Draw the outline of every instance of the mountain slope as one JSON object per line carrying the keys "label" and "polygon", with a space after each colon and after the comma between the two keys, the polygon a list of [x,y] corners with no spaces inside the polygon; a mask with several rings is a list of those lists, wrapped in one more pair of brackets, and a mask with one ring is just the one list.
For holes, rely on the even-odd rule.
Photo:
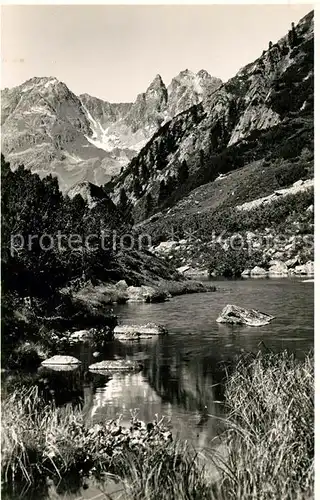
{"label": "mountain slope", "polygon": [[[240,70],[236,76],[216,90],[207,93],[202,102],[181,113],[162,127],[132,161],[124,172],[108,186],[115,202],[119,197],[121,189],[125,189],[127,195],[134,205],[134,214],[136,222],[142,221],[159,210],[173,205],[195,188],[212,181],[219,176],[260,160],[269,162],[269,171],[273,170],[273,163],[280,158],[285,160],[299,156],[303,149],[313,153],[313,11],[301,20],[296,27],[292,26],[287,35],[273,45],[270,41],[268,50],[264,50],[260,58]],[[252,198],[261,196],[257,189]],[[246,194],[250,199],[250,188]]]}
{"label": "mountain slope", "polygon": [[42,176],[51,173],[59,178],[60,188],[64,191],[81,182],[89,182],[99,185],[104,184],[133,158],[157,130],[162,123],[187,106],[202,99],[207,89],[219,86],[221,81],[212,77],[203,71],[195,75],[187,70],[183,76],[177,76],[167,90],[159,74],[144,93],[139,95],[134,103],[110,103],[85,94],[78,97],[69,90],[65,84],[52,77],[33,78],[13,89],[6,89],[1,93],[2,107],[2,150],[14,168],[23,163],[28,168]]}

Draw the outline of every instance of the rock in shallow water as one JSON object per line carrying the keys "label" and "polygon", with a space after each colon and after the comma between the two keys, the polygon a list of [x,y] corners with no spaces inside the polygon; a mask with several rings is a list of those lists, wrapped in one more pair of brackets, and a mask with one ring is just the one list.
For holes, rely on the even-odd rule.
{"label": "rock in shallow water", "polygon": [[121,338],[135,339],[136,338],[149,338],[156,335],[163,335],[168,333],[166,328],[162,325],[158,325],[154,323],[150,323],[143,325],[120,325],[116,326],[114,330],[114,334],[116,337],[121,336]]}
{"label": "rock in shallow water", "polygon": [[300,275],[304,275],[313,276],[314,274],[314,262],[310,261],[307,262],[307,263],[303,265],[299,265],[294,268],[294,274]]}
{"label": "rock in shallow water", "polygon": [[247,309],[243,308],[233,305],[228,304],[224,309],[216,321],[220,323],[225,323],[241,325],[256,326],[263,326],[268,324],[274,317],[270,315],[263,313],[253,309]]}
{"label": "rock in shallow water", "polygon": [[74,357],[65,355],[56,355],[52,357],[45,360],[41,363],[43,366],[58,365],[74,365],[81,364],[81,361]]}
{"label": "rock in shallow water", "polygon": [[99,371],[103,370],[112,372],[113,371],[141,371],[141,366],[137,361],[128,360],[122,359],[124,360],[106,360],[93,364],[89,366],[89,370],[95,371],[99,370]]}

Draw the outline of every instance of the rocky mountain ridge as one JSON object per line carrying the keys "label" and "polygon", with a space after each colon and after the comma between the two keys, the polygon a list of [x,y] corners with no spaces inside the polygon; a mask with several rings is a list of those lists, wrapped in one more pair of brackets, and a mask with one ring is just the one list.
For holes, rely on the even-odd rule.
{"label": "rocky mountain ridge", "polygon": [[82,182],[87,181],[97,185],[104,184],[134,157],[163,123],[188,107],[201,101],[206,92],[220,86],[222,82],[203,71],[195,74],[187,70],[176,76],[167,88],[158,74],[145,92],[139,95],[134,103],[110,103],[86,94],[78,96],[71,92],[65,84],[53,77],[33,78],[15,88],[2,90],[1,95],[2,117],[2,151],[10,162],[13,168],[21,164],[42,176],[50,173],[58,177],[61,189],[64,191]]}
{"label": "rocky mountain ridge", "polygon": [[[179,114],[169,122],[165,123],[127,167],[108,187],[115,203],[119,200],[120,194],[124,190],[133,207],[135,221],[139,222],[162,210],[172,206],[194,189],[214,180],[222,175],[258,161],[273,163],[277,159],[297,158],[304,148],[308,152],[313,152],[313,57],[314,45],[313,12],[309,12],[296,26],[292,25],[287,34],[276,43],[269,42],[269,46],[257,60],[244,67],[232,78],[213,92],[208,92],[200,103]],[[253,192],[253,199],[261,195]]]}

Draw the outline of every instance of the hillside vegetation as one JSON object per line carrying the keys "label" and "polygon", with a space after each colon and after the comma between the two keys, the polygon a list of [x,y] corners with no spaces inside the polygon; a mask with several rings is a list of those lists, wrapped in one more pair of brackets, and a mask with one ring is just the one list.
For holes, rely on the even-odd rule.
{"label": "hillside vegetation", "polygon": [[[247,183],[243,182],[229,202],[232,207],[239,201],[249,201],[269,193],[281,186],[286,186],[298,179],[312,176],[313,146],[313,68],[314,52],[312,11],[295,26],[288,30],[288,34],[276,43],[270,42],[268,50],[264,50],[262,56],[239,71],[236,76],[206,97],[203,102],[188,109],[163,126],[131,162],[121,175],[105,186],[114,200],[118,200],[121,193],[125,193],[132,206],[134,221],[138,223],[163,210],[174,206],[196,188],[204,186],[224,175],[242,169],[248,173]],[[222,188],[222,196],[228,197],[228,192]]]}

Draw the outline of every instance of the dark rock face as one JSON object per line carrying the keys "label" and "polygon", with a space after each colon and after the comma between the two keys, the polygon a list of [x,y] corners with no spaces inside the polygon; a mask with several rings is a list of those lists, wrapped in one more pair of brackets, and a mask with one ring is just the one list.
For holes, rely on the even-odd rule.
{"label": "dark rock face", "polygon": [[247,309],[243,308],[233,305],[228,304],[223,310],[221,314],[216,321],[220,323],[226,323],[236,325],[260,326],[264,326],[268,324],[274,317],[270,315],[257,311],[253,309]]}
{"label": "dark rock face", "polygon": [[[162,126],[121,175],[110,185],[114,200],[118,201],[120,189],[124,188],[134,205],[135,222],[145,220],[163,208],[173,205],[188,194],[191,190],[254,161],[262,159],[269,155],[284,157],[293,156],[304,148],[313,149],[313,11],[301,20],[295,29],[296,35],[294,42],[290,41],[290,32],[262,54],[260,58],[241,69],[237,75],[224,84],[207,91],[199,103],[187,109]],[[189,80],[188,72],[183,72],[168,86],[168,105],[170,110],[170,99],[174,94],[174,113],[179,109],[178,103],[188,101],[187,94],[180,96],[183,88],[176,81],[184,82]]]}
{"label": "dark rock face", "polygon": [[140,150],[165,121],[170,119],[177,113],[200,101],[207,89],[218,85],[222,82],[206,73],[195,75],[188,71],[188,85],[184,85],[186,79],[178,75],[168,90],[158,74],[145,92],[139,95],[134,103],[110,103],[86,94],[77,96],[71,92],[65,84],[52,77],[34,78],[12,89],[6,89],[1,93],[2,109],[2,150],[13,167],[22,164],[43,176],[50,173],[57,176],[62,190],[66,190],[82,182],[90,182],[97,185],[105,184],[124,167]]}

